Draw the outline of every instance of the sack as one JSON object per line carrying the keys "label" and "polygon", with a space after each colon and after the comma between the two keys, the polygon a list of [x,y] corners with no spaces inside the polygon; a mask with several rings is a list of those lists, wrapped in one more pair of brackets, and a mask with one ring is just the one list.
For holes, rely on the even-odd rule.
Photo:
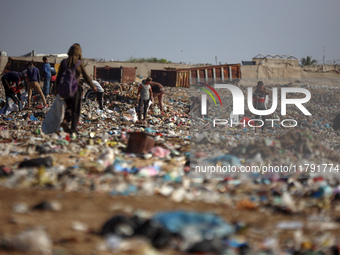
{"label": "sack", "polygon": [[51,134],[59,130],[61,122],[62,122],[64,118],[65,104],[64,100],[59,97],[61,96],[57,95],[56,98],[47,114],[47,115],[42,124],[42,131],[46,134]]}
{"label": "sack", "polygon": [[51,76],[55,76],[57,73],[54,67],[51,67],[50,71],[51,69]]}
{"label": "sack", "polygon": [[68,68],[66,64],[66,60],[63,60],[61,64],[62,64],[64,68],[64,72],[61,75],[59,82],[57,86],[58,94],[59,94],[61,98],[68,99],[73,97],[78,89],[76,73],[76,70],[82,62],[79,59],[73,68]]}

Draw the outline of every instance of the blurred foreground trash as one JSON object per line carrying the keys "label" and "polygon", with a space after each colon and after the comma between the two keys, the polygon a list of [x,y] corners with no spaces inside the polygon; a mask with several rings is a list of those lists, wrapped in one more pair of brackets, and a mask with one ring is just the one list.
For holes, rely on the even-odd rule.
{"label": "blurred foreground trash", "polygon": [[47,157],[45,158],[37,158],[29,160],[26,160],[22,162],[19,164],[19,168],[21,168],[28,167],[26,168],[33,167],[52,167],[53,163],[53,159],[51,157]]}
{"label": "blurred foreground trash", "polygon": [[105,148],[102,152],[98,157],[97,162],[98,163],[102,165],[106,168],[113,164],[114,162],[115,157],[114,156],[114,150],[110,148]]}
{"label": "blurred foreground trash", "polygon": [[5,246],[6,248],[10,248],[21,251],[30,252],[35,252],[35,254],[47,255],[51,255],[52,253],[52,249],[53,245],[51,240],[45,231],[46,230],[40,229],[42,228],[38,228],[36,229],[32,229],[24,231],[17,235],[13,237],[11,237],[7,240],[5,240]]}
{"label": "blurred foreground trash", "polygon": [[171,151],[158,146],[157,147],[153,147],[150,151],[153,155],[155,157],[165,158],[167,156],[171,153]]}
{"label": "blurred foreground trash", "polygon": [[62,208],[60,203],[56,201],[44,201],[32,207],[32,210],[51,211],[60,211],[61,209]]}
{"label": "blurred foreground trash", "polygon": [[[0,187],[41,189],[55,191],[78,192],[92,198],[91,192],[109,195],[108,199],[120,201],[107,209],[121,213],[102,223],[103,239],[96,249],[113,251],[117,254],[167,254],[161,248],[174,248],[179,252],[202,254],[257,254],[338,254],[340,198],[339,160],[340,136],[331,128],[335,112],[339,110],[338,85],[331,89],[323,85],[316,89],[308,86],[313,95],[310,103],[306,107],[312,111],[312,116],[304,116],[290,107],[286,108],[288,117],[298,120],[298,128],[284,128],[276,122],[263,133],[256,133],[247,123],[255,116],[228,116],[231,106],[209,108],[209,118],[191,118],[185,113],[189,108],[189,89],[166,87],[172,98],[165,96],[165,110],[161,114],[155,105],[145,123],[135,123],[135,86],[109,83],[108,93],[104,95],[106,104],[103,111],[97,109],[97,101],[85,100],[79,121],[77,138],[73,139],[59,127],[53,127],[57,132],[48,134],[40,132],[46,110],[17,112],[13,111],[0,120],[0,131],[2,159],[0,170]],[[8,208],[13,217],[8,220],[18,226],[27,218],[59,215],[70,208],[62,199],[63,208],[53,209],[53,202],[47,196],[38,201],[22,203],[20,199],[8,205],[0,201],[1,208]],[[95,222],[86,222],[86,218],[79,217],[80,222],[74,220],[67,222],[67,228],[71,228],[77,242],[93,239],[87,235]],[[222,125],[212,129],[213,112],[224,111],[226,119],[242,120],[239,126]],[[217,175],[197,171],[206,167],[214,165],[216,171],[224,166],[234,171],[221,172]],[[151,217],[129,216],[146,207],[156,214]],[[178,209],[189,208],[196,211],[162,211],[173,207]],[[37,158],[39,154],[53,154],[53,159]],[[210,210],[224,218],[199,210]],[[154,203],[159,196],[165,203]],[[52,106],[54,96],[47,98]],[[18,158],[34,158],[21,162]],[[315,169],[306,171],[306,165]],[[229,102],[227,97],[221,101]],[[245,86],[239,86],[245,92]],[[82,237],[76,237],[79,231]],[[249,172],[241,172],[242,168]]]}
{"label": "blurred foreground trash", "polygon": [[0,166],[0,177],[7,177],[13,174],[12,170],[11,168],[4,165]]}
{"label": "blurred foreground trash", "polygon": [[[227,248],[223,241],[229,236],[235,233],[235,227],[227,223],[221,218],[213,214],[187,211],[170,211],[168,212],[162,212],[158,213],[149,219],[143,219],[137,216],[130,217],[123,215],[119,215],[115,216],[106,222],[102,228],[101,234],[107,237],[109,242],[112,244],[113,240],[117,241],[122,240],[116,238],[139,237],[147,238],[155,248],[165,248],[175,245],[179,250],[191,252],[219,252],[214,254],[219,254]],[[177,242],[179,238],[181,241]]]}

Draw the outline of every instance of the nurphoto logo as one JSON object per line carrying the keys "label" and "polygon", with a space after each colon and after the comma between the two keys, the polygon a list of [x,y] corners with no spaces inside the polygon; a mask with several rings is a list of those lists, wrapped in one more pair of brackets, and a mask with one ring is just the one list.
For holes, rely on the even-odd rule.
{"label": "nurphoto logo", "polygon": [[[201,94],[201,114],[206,116],[208,111],[207,102],[207,93],[213,100],[216,107],[217,105],[216,101],[213,95],[208,89],[210,89],[217,97],[222,107],[223,105],[220,95],[217,93],[216,89],[227,89],[232,95],[232,103],[233,115],[244,115],[245,111],[244,94],[240,88],[231,84],[215,84],[212,86],[203,83],[199,83],[200,85],[204,85],[204,88],[200,87],[199,89],[206,93]],[[295,105],[305,116],[312,115],[303,104],[309,102],[311,95],[310,91],[304,88],[282,87],[280,92],[281,94],[281,116],[286,116],[287,112],[287,104]],[[254,107],[253,87],[247,87],[247,105],[250,112],[258,116],[266,116],[275,112],[278,105],[278,88],[276,87],[272,88],[272,104],[270,109],[259,109],[259,107]],[[253,119],[245,123],[233,123],[232,119],[215,119],[213,121],[213,126],[222,125],[235,125],[242,124],[243,126],[247,125],[251,127],[261,127],[265,124],[263,120],[259,119]],[[274,122],[279,121],[283,127],[295,127],[299,123],[294,119],[284,119],[280,121],[279,119],[266,119],[265,122],[271,122],[271,126],[274,127]],[[288,93],[300,93],[306,96],[303,98],[287,98]],[[254,122],[260,123],[254,126]]]}

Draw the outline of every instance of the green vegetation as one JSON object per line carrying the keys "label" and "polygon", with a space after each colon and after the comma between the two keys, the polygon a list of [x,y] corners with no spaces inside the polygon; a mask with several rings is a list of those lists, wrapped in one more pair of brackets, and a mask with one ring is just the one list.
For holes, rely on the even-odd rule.
{"label": "green vegetation", "polygon": [[129,60],[126,61],[129,62],[143,62],[160,63],[172,63],[172,62],[167,60],[163,58],[159,59],[155,57],[147,58],[134,58],[131,56]]}
{"label": "green vegetation", "polygon": [[300,61],[302,66],[315,65],[317,64],[317,61],[314,59],[312,59],[312,56],[308,56],[305,58],[301,58],[301,59]]}

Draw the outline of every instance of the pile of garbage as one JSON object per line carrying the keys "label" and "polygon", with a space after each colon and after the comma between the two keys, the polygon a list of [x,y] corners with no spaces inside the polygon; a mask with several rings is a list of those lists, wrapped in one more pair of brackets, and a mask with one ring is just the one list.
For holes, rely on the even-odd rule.
{"label": "pile of garbage", "polygon": [[[225,89],[217,89],[224,107],[216,106],[210,97],[207,97],[207,103],[211,105],[207,113],[203,119],[200,113],[201,109],[199,107],[195,112],[191,112],[191,129],[193,134],[210,133],[220,132],[220,136],[225,136],[230,141],[236,140],[227,146],[235,147],[240,142],[246,141],[250,139],[259,139],[259,137],[274,137],[283,135],[293,128],[286,128],[280,122],[285,119],[292,119],[297,121],[297,127],[309,131],[312,135],[321,136],[325,143],[332,148],[337,147],[339,143],[339,137],[335,135],[332,126],[333,120],[339,112],[340,106],[339,98],[340,94],[340,88],[337,86],[324,84],[319,82],[311,85],[295,82],[297,83],[265,85],[269,95],[267,106],[268,110],[272,103],[272,91],[274,87],[278,88],[287,87],[297,87],[307,89],[311,94],[311,99],[302,105],[313,115],[304,115],[295,105],[287,104],[287,114],[281,117],[281,93],[278,93],[276,112],[266,117],[268,119],[276,119],[273,122],[269,121],[265,123],[265,134],[255,134],[254,129],[248,125],[243,123],[244,119],[249,120],[255,119],[255,115],[251,113],[245,100],[245,115],[233,115],[233,105],[228,102],[233,102],[232,94]],[[202,91],[194,87],[190,89],[191,95],[199,97]],[[214,118],[228,121],[228,124],[218,124],[213,128],[213,122]],[[238,87],[243,93],[247,100],[247,91],[248,87],[240,85]],[[297,98],[301,97],[301,93],[290,93],[292,98]],[[230,118],[234,118],[234,122],[242,123],[237,125],[230,125]],[[250,132],[254,136],[249,136]]]}
{"label": "pile of garbage", "polygon": [[[289,215],[290,219],[277,222],[273,229],[249,226],[244,222],[229,222],[216,214],[181,210],[165,211],[159,208],[159,212],[151,215],[130,214],[116,215],[106,221],[98,233],[106,241],[98,249],[121,252],[139,242],[146,246],[149,252],[139,254],[162,254],[162,249],[167,248],[193,254],[339,254],[338,241],[335,232],[339,229],[340,195],[340,182],[334,167],[340,165],[339,150],[340,137],[332,130],[331,121],[340,103],[334,99],[339,91],[336,87],[301,85],[309,88],[317,103],[313,101],[306,106],[312,113],[312,118],[303,116],[294,109],[288,108],[289,117],[298,119],[299,127],[288,131],[281,126],[269,127],[265,133],[254,134],[254,129],[240,126],[232,127],[227,125],[213,128],[211,124],[214,114],[206,118],[189,113],[189,88],[166,88],[164,113],[160,112],[156,101],[150,110],[149,117],[146,123],[137,123],[136,85],[126,85],[107,82],[101,82],[106,91],[104,111],[99,110],[96,100],[88,99],[83,102],[78,136],[74,139],[61,129],[56,133],[47,136],[40,127],[49,109],[5,113],[0,122],[0,148],[1,152],[0,186],[11,188],[51,188],[59,190],[81,192],[100,192],[115,196],[133,196],[150,198],[160,196],[178,204],[185,203],[206,203],[224,206],[236,212],[243,211],[252,213]],[[35,229],[4,240],[5,248],[14,247],[19,250],[31,250],[45,254],[52,254],[53,243],[44,229]],[[308,171],[297,169],[288,173],[238,172],[242,166],[261,166],[270,164],[276,166],[293,164],[297,166],[306,164],[327,165],[327,171]],[[195,174],[197,166],[235,166],[237,173],[223,173],[217,176],[206,173]],[[45,210],[62,210],[57,203],[44,203],[33,207]],[[31,210],[28,205],[17,205],[14,210],[24,212]],[[294,233],[284,239],[277,233],[287,231]],[[309,232],[316,229],[323,232],[322,238]],[[51,106],[54,100],[53,96],[46,99]],[[75,224],[74,229],[82,229],[82,224]],[[33,110],[39,99],[37,95],[33,103]],[[330,172],[330,163],[334,171]]]}

